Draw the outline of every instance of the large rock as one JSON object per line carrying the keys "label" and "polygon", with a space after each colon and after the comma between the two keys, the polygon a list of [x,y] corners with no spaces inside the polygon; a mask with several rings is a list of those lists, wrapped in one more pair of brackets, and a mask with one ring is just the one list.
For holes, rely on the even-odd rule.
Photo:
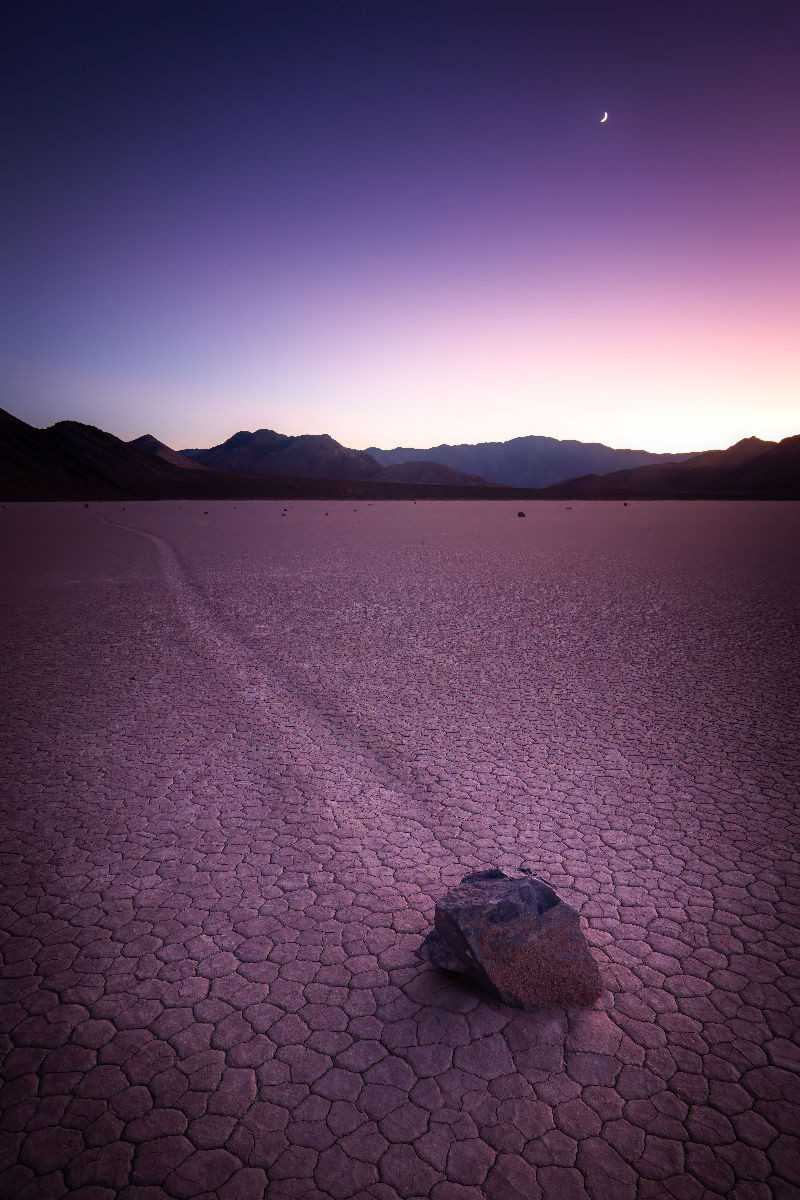
{"label": "large rock", "polygon": [[587,1005],[598,999],[602,991],[600,972],[581,931],[578,912],[560,900],[555,891],[524,867],[521,877],[513,878],[496,868],[468,875],[435,906],[435,928],[415,953],[446,971],[464,974],[507,1003],[525,1009],[551,1005]]}

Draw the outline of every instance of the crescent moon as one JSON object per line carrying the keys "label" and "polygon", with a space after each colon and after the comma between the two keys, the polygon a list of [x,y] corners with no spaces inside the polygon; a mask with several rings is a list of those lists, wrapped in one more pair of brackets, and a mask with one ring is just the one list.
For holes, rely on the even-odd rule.
{"label": "crescent moon", "polygon": [[604,115],[601,119],[600,123],[604,123],[607,121],[608,117],[608,113],[604,111]]}

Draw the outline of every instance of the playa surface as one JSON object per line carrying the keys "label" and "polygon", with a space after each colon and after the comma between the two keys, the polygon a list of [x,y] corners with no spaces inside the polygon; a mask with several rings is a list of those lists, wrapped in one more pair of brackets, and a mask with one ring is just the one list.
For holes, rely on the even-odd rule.
{"label": "playa surface", "polygon": [[[798,1038],[797,699],[796,611],[800,506],[790,503],[526,503],[450,503],[246,502],[8,505],[0,513],[6,578],[2,586],[4,737],[10,769],[5,790],[0,921],[3,930],[1,1138],[4,1195],[42,1200],[68,1195],[90,1200],[212,1199],[546,1200],[797,1196]],[[605,982],[595,1007],[520,1013],[415,959],[438,897],[470,870],[531,867],[577,909]]]}

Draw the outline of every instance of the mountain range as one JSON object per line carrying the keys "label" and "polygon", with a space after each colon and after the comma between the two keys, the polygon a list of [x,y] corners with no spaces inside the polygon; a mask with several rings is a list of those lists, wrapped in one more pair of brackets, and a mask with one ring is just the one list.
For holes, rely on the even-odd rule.
{"label": "mountain range", "polygon": [[494,483],[506,486],[543,488],[570,478],[591,474],[603,475],[613,471],[670,462],[679,463],[691,457],[691,452],[657,454],[641,450],[612,448],[602,444],[530,435],[501,442],[487,442],[475,444],[443,444],[425,449],[397,447],[389,451],[370,446],[366,452],[383,465],[421,461],[435,461],[460,471],[475,473]]}
{"label": "mountain range", "polygon": [[328,435],[287,436],[270,429],[238,432],[222,444],[209,449],[187,449],[180,452],[184,457],[208,467],[251,474],[383,480],[436,484],[475,485],[539,488],[573,477],[661,463],[685,461],[690,454],[655,454],[639,450],[615,449],[604,445],[534,436],[474,445],[442,445],[426,449],[409,448],[354,450],[344,447]]}
{"label": "mountain range", "polygon": [[218,447],[177,452],[148,434],[127,443],[94,427],[66,420],[40,430],[0,409],[0,498],[8,500],[150,498],[347,498],[352,499],[423,498],[462,499],[800,498],[800,435],[776,443],[748,437],[730,448],[691,455],[656,455],[589,444],[534,437],[481,445],[434,448],[456,451],[462,465],[484,464],[491,455],[495,473],[518,471],[527,454],[533,478],[559,469],[546,459],[549,449],[560,462],[607,461],[628,464],[609,473],[591,472],[542,487],[499,486],[480,475],[423,457],[381,463],[377,454],[393,457],[408,453],[426,456],[430,451],[356,451],[343,446],[327,435],[285,436],[270,430],[242,431]]}
{"label": "mountain range", "polygon": [[[324,463],[332,476],[320,476],[245,474],[208,467],[172,449],[149,434],[128,443],[95,427],[71,421],[61,421],[46,429],[37,429],[0,408],[0,500],[55,500],[281,498],[359,499],[432,498],[527,498],[535,494],[530,490],[493,488],[482,481],[474,482],[444,466],[437,471],[434,463],[411,464],[411,482],[396,478],[397,467],[384,469],[374,461],[375,478],[333,478],[337,460],[362,453],[341,447],[331,439],[331,455],[317,455],[317,470]],[[306,461],[312,458],[306,447]]]}
{"label": "mountain range", "polygon": [[618,471],[603,476],[589,475],[557,484],[545,490],[545,494],[553,498],[591,499],[704,498],[800,498],[800,434],[775,443],[754,437],[743,439],[725,450],[706,451],[677,464],[664,464]]}
{"label": "mountain range", "polygon": [[179,452],[190,464],[253,475],[356,480],[450,485],[454,486],[489,485],[486,479],[477,474],[464,472],[436,462],[414,462],[396,461],[384,467],[372,454],[343,446],[327,434],[288,436],[266,428],[253,431],[240,431],[223,443],[210,449],[189,449]]}
{"label": "mountain range", "polygon": [[0,409],[0,493],[4,499],[76,499],[143,495],[174,483],[184,483],[187,472],[92,426],[70,421],[59,422],[46,429],[38,429]]}

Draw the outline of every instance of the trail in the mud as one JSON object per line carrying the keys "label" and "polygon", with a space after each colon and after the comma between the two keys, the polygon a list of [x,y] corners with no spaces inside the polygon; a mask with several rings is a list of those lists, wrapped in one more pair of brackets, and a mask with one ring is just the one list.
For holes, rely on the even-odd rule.
{"label": "trail in the mud", "polygon": [[[435,846],[439,875],[443,860],[450,863],[449,875],[461,873],[456,852],[441,839],[442,802],[422,799],[420,775],[411,782],[383,758],[376,757],[351,720],[329,710],[323,711],[312,688],[273,669],[231,626],[227,628],[196,582],[192,580],[174,546],[164,538],[140,528],[95,514],[103,524],[148,541],[156,550],[166,592],[194,641],[234,683],[252,722],[250,741],[255,751],[250,781],[278,799],[290,790],[294,815],[308,821],[334,819],[341,835],[356,838],[364,853],[372,855],[383,886],[393,874],[396,856],[392,841],[413,839],[420,844],[419,863],[424,881],[430,862],[429,847]],[[475,820],[485,816],[488,805],[470,804]],[[215,758],[214,770],[225,772],[225,762]]]}

